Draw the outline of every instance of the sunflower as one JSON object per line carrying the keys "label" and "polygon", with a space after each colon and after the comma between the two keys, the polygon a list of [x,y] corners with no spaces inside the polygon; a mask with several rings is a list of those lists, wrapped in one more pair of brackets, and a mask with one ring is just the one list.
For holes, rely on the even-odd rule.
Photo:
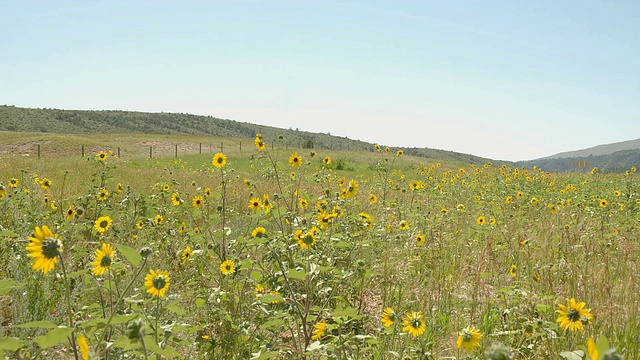
{"label": "sunflower", "polygon": [[226,164],[226,159],[227,159],[225,155],[221,153],[216,153],[213,158],[212,161],[212,165],[216,167],[217,168],[221,168],[225,166]]}
{"label": "sunflower", "polygon": [[181,253],[182,264],[185,264],[190,261],[193,254],[193,253],[191,250],[190,246],[187,246]]}
{"label": "sunflower", "polygon": [[613,191],[614,196],[618,197],[621,196],[621,192],[618,190],[614,190],[614,193]]}
{"label": "sunflower", "polygon": [[207,186],[204,190],[204,195],[207,197],[211,197],[212,195],[212,190],[208,187]]}
{"label": "sunflower", "polygon": [[302,159],[297,153],[293,153],[290,157],[288,162],[290,166],[296,167],[294,166],[300,166],[302,163]]}
{"label": "sunflower", "polygon": [[484,225],[486,222],[486,218],[483,216],[479,216],[476,221],[479,225]]}
{"label": "sunflower", "polygon": [[263,227],[257,227],[252,231],[251,235],[252,237],[256,237],[261,238],[266,237],[266,229]]}
{"label": "sunflower", "polygon": [[584,331],[584,325],[589,323],[593,316],[590,312],[590,309],[585,308],[585,302],[577,302],[574,298],[568,299],[567,297],[567,305],[562,304],[558,304],[560,309],[556,310],[556,313],[560,314],[556,322],[560,323],[560,327],[566,331],[567,329],[576,334],[577,330]]}
{"label": "sunflower", "polygon": [[249,209],[256,211],[258,211],[260,210],[262,206],[262,202],[260,198],[256,197],[252,198],[251,198],[249,202]]}
{"label": "sunflower", "polygon": [[520,191],[519,190],[516,194],[516,196],[519,200],[520,199],[525,195]]}
{"label": "sunflower", "polygon": [[312,332],[312,336],[311,339],[313,340],[317,340],[321,338],[324,334],[326,330],[326,323],[327,322],[323,321],[321,322],[313,325],[314,329]]}
{"label": "sunflower", "polygon": [[402,156],[404,154],[403,150],[398,150],[396,154],[398,157]]}
{"label": "sunflower", "polygon": [[51,180],[47,178],[43,178],[39,183],[41,187],[45,190],[49,189],[52,184],[52,182]]}
{"label": "sunflower", "polygon": [[296,231],[295,235],[300,248],[305,249],[310,248],[315,244],[317,235],[320,233],[317,227],[315,227],[305,234],[302,230]]}
{"label": "sunflower", "polygon": [[168,184],[164,184],[162,188],[162,190],[166,192],[170,190],[170,185]]}
{"label": "sunflower", "polygon": [[605,199],[601,199],[599,202],[599,206],[603,208],[606,208],[608,204],[608,201]]}
{"label": "sunflower", "polygon": [[136,228],[141,230],[142,229],[144,228],[144,220],[141,219],[136,222]]}
{"label": "sunflower", "polygon": [[493,218],[490,218],[489,222],[491,226],[495,226],[497,224],[497,220],[496,219],[492,217]]}
{"label": "sunflower", "polygon": [[150,273],[145,276],[145,281],[144,285],[147,289],[147,292],[153,296],[163,298],[165,293],[170,285],[170,277],[168,271],[164,270],[156,270],[150,269]]}
{"label": "sunflower", "polygon": [[371,204],[375,204],[378,200],[377,196],[373,193],[369,195],[368,202]]}
{"label": "sunflower", "polygon": [[417,244],[423,244],[425,242],[425,238],[422,234],[418,233],[417,235],[416,233],[415,239]]}
{"label": "sunflower", "polygon": [[262,201],[264,213],[267,214],[270,212],[273,206],[273,204],[269,201],[269,197],[268,194],[264,194],[263,197]]}
{"label": "sunflower", "polygon": [[405,231],[403,230],[407,230],[409,228],[409,224],[408,221],[404,220],[401,220],[399,224],[399,229]]}
{"label": "sunflower", "polygon": [[102,216],[95,221],[94,226],[97,231],[101,234],[102,234],[108,230],[112,223],[112,219],[108,216]]}
{"label": "sunflower", "polygon": [[200,209],[202,206],[204,202],[204,198],[203,197],[198,195],[199,196],[195,196],[192,200],[192,204],[194,208]]}
{"label": "sunflower", "polygon": [[511,196],[507,196],[505,202],[506,203],[511,203],[513,199],[513,197]]}
{"label": "sunflower", "polygon": [[296,175],[294,171],[291,171],[289,175],[292,180],[296,180]]}
{"label": "sunflower", "polygon": [[33,236],[28,238],[30,244],[24,249],[30,253],[26,256],[33,258],[32,269],[36,271],[41,270],[45,275],[54,268],[63,249],[63,245],[60,239],[44,224],[41,228],[36,226]]}
{"label": "sunflower", "polygon": [[179,206],[184,201],[180,198],[179,194],[174,192],[171,196],[171,201],[174,207],[175,206]]}
{"label": "sunflower", "polygon": [[516,264],[512,264],[510,267],[509,273],[511,277],[515,278],[517,274],[516,271]]}
{"label": "sunflower", "polygon": [[81,355],[82,360],[88,360],[90,359],[89,346],[87,342],[86,338],[84,335],[80,335],[76,338],[76,342]]}
{"label": "sunflower", "polygon": [[159,214],[155,216],[153,220],[154,224],[157,226],[161,225],[164,221],[164,217],[161,215]]}
{"label": "sunflower", "polygon": [[109,269],[114,260],[115,255],[115,251],[110,244],[103,243],[100,249],[96,249],[94,253],[94,260],[91,264],[95,267],[91,270],[95,276],[99,276]]}
{"label": "sunflower", "polygon": [[257,133],[255,137],[254,143],[256,148],[259,152],[264,150],[265,148],[265,144],[260,133]]}
{"label": "sunflower", "polygon": [[15,178],[13,178],[9,180],[9,186],[12,188],[17,188],[19,185],[19,180]]}
{"label": "sunflower", "polygon": [[381,316],[381,320],[384,326],[388,327],[394,324],[394,323],[397,319],[397,316],[393,309],[389,307],[386,308],[385,307]]}
{"label": "sunflower", "polygon": [[299,207],[304,210],[305,209],[308,207],[308,200],[304,198],[300,198],[299,201]]}
{"label": "sunflower", "polygon": [[103,201],[107,200],[109,194],[108,190],[103,188],[104,189],[100,189],[97,195],[98,200]]}
{"label": "sunflower", "polygon": [[103,162],[107,159],[107,153],[103,151],[100,151],[96,156],[98,160],[98,161]]}
{"label": "sunflower", "polygon": [[116,192],[121,193],[123,190],[123,185],[121,183],[117,183],[116,186]]}
{"label": "sunflower", "polygon": [[220,269],[222,274],[225,275],[230,275],[234,273],[235,273],[235,263],[231,260],[225,260],[224,262],[220,264]]}
{"label": "sunflower", "polygon": [[325,165],[330,165],[331,163],[331,158],[329,156],[325,156],[322,161]]}
{"label": "sunflower", "polygon": [[402,330],[415,337],[422,335],[426,330],[426,324],[423,318],[421,311],[416,312],[407,312],[402,320],[403,328]]}
{"label": "sunflower", "polygon": [[374,222],[372,218],[369,214],[362,212],[358,214],[361,218],[362,224],[366,229],[370,229],[373,228]]}
{"label": "sunflower", "polygon": [[461,331],[459,333],[456,343],[458,349],[462,348],[463,349],[468,352],[473,351],[480,346],[479,340],[483,337],[481,332],[476,328],[472,326],[468,326]]}
{"label": "sunflower", "polygon": [[67,219],[72,219],[76,213],[76,211],[74,207],[70,205],[65,214],[65,215]]}

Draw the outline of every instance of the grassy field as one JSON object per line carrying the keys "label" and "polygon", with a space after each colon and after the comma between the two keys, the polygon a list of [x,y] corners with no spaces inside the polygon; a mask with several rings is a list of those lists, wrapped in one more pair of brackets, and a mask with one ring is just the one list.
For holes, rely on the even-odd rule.
{"label": "grassy field", "polygon": [[634,168],[617,176],[600,172],[558,174],[488,163],[482,166],[411,157],[383,147],[374,152],[317,151],[267,146],[261,151],[252,143],[229,139],[147,135],[68,135],[0,133],[0,229],[4,245],[0,249],[0,358],[89,358],[298,359],[602,359],[614,347],[624,360],[640,358],[640,284],[637,279],[639,254],[640,185]]}

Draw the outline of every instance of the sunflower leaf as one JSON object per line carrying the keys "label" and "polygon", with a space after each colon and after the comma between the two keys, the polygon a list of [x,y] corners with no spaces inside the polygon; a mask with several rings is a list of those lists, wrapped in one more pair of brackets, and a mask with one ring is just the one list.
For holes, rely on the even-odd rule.
{"label": "sunflower leaf", "polygon": [[575,350],[573,351],[565,351],[560,353],[560,356],[567,360],[582,360],[584,356],[584,352],[581,350]]}
{"label": "sunflower leaf", "polygon": [[46,349],[56,345],[68,341],[68,336],[72,334],[74,328],[61,327],[50,330],[46,335],[40,336],[34,338],[34,342],[38,344],[41,349]]}
{"label": "sunflower leaf", "polygon": [[18,289],[22,288],[25,284],[23,283],[19,283],[13,280],[7,279],[1,279],[0,282],[0,295],[3,295],[10,292],[10,291],[14,289]]}
{"label": "sunflower leaf", "polygon": [[0,350],[7,350],[15,352],[16,351],[24,345],[23,341],[17,338],[10,337],[6,337],[4,338],[0,338]]}
{"label": "sunflower leaf", "polygon": [[121,254],[135,267],[139,266],[139,265],[142,260],[142,258],[140,254],[133,248],[125,245],[119,244],[115,244],[116,247]]}

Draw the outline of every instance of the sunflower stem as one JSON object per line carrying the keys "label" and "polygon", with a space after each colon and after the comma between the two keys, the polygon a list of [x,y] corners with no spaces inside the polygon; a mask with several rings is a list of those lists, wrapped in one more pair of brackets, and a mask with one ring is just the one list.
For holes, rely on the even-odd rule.
{"label": "sunflower stem", "polygon": [[75,340],[75,335],[74,337],[75,331],[73,321],[73,316],[71,311],[70,292],[69,284],[68,282],[66,268],[64,262],[63,257],[61,253],[59,253],[58,256],[59,257],[62,269],[65,288],[65,297],[67,309],[67,313],[69,324],[69,326],[72,330],[72,332],[69,339],[74,353],[74,358],[77,360],[79,359],[78,354],[76,347]]}

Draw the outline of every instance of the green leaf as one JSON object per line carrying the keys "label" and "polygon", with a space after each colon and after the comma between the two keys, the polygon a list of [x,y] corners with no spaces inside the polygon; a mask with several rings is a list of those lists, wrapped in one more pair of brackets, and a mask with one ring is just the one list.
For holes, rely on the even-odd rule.
{"label": "green leaf", "polygon": [[341,241],[335,244],[336,248],[340,249],[343,248],[350,248],[354,245],[350,243],[345,241]]}
{"label": "green leaf", "polygon": [[157,345],[154,338],[151,336],[145,336],[144,340],[146,348],[150,351],[156,354],[170,358],[180,357],[180,354],[176,350],[168,346],[166,348],[162,348]]}
{"label": "green leaf", "polygon": [[561,351],[560,356],[567,360],[582,360],[584,356],[584,352],[581,350],[575,350],[573,351],[568,351],[562,352]]}
{"label": "green leaf", "polygon": [[186,315],[186,312],[176,305],[178,301],[177,300],[167,305],[166,306],[167,309],[172,312],[178,315],[182,316]]}
{"label": "green leaf", "polygon": [[197,298],[195,302],[196,307],[202,307],[206,302],[207,301],[201,298]]}
{"label": "green leaf", "polygon": [[280,295],[270,294],[266,294],[260,297],[260,301],[264,303],[272,303],[283,302],[284,300],[284,298]]}
{"label": "green leaf", "polygon": [[19,328],[49,328],[51,329],[56,328],[59,326],[57,324],[47,321],[34,321],[30,322],[16,325],[14,325],[14,327]]}
{"label": "green leaf", "polygon": [[0,350],[7,350],[15,352],[19,349],[24,345],[23,341],[17,338],[7,337],[3,338],[0,338]]}
{"label": "green leaf", "polygon": [[306,349],[307,352],[311,352],[322,349],[323,347],[323,345],[319,342],[321,341],[315,341],[310,344],[309,345]]}
{"label": "green leaf", "polygon": [[115,245],[118,250],[127,260],[129,262],[135,267],[139,266],[139,265],[142,260],[142,258],[140,254],[133,248],[125,245],[119,244],[115,244]]}
{"label": "green leaf", "polygon": [[18,238],[19,236],[18,234],[12,231],[8,230],[3,230],[1,231],[0,232],[0,236],[3,237]]}
{"label": "green leaf", "polygon": [[34,342],[38,344],[41,349],[46,349],[61,343],[68,341],[68,337],[74,332],[72,328],[61,327],[50,330],[46,335],[40,336],[34,338]]}
{"label": "green leaf", "polygon": [[307,274],[304,270],[298,271],[294,269],[289,269],[288,273],[287,274],[289,278],[293,279],[302,280],[306,279]]}
{"label": "green leaf", "polygon": [[358,319],[362,318],[362,316],[358,314],[357,310],[355,308],[351,307],[347,307],[343,309],[338,308],[333,311],[331,315],[333,316],[331,317],[337,317],[341,316],[344,317],[348,317],[356,319]]}
{"label": "green leaf", "polygon": [[8,293],[12,290],[14,289],[18,289],[22,288],[26,284],[22,283],[19,283],[13,280],[9,279],[1,279],[0,282],[0,295],[3,295]]}

